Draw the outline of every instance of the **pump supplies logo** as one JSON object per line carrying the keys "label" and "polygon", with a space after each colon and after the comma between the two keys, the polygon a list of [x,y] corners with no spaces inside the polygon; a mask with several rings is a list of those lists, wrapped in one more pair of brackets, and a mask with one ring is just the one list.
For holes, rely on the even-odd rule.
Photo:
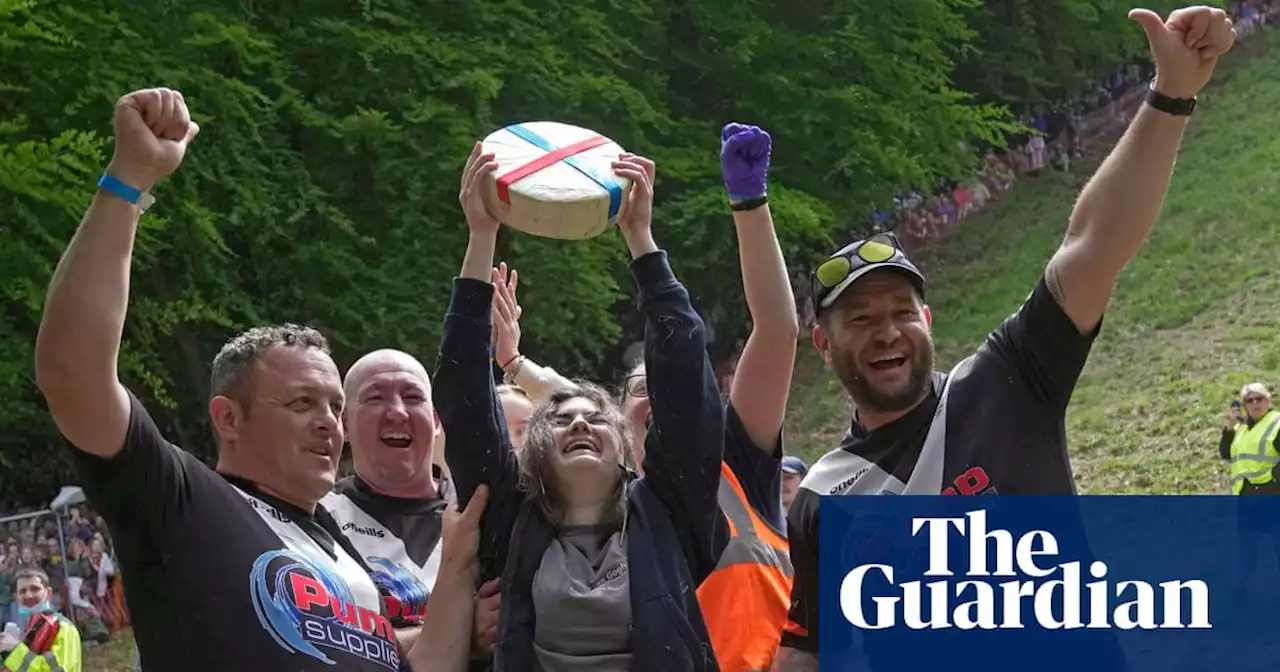
{"label": "pump supplies logo", "polygon": [[1253,629],[1257,623],[1274,623],[1280,603],[1280,496],[1266,511],[1244,510],[1238,497],[1187,496],[991,497],[912,496],[879,498],[823,497],[819,518],[819,648],[821,669],[908,672],[928,670],[1000,672],[1114,672],[1146,670],[1274,669],[1274,652],[1280,649],[1280,628]]}
{"label": "pump supplies logo", "polygon": [[390,670],[398,670],[400,662],[393,627],[382,614],[357,606],[348,585],[305,554],[292,550],[277,550],[263,553],[255,562],[250,575],[251,597],[261,624],[281,647],[292,653],[301,653],[331,665],[337,664],[323,649],[340,652],[378,663]]}
{"label": "pump supplies logo", "polygon": [[425,617],[426,605],[430,595],[430,591],[425,584],[405,568],[384,557],[367,557],[373,571],[370,575],[382,595],[390,619],[403,621],[405,625],[421,623]]}

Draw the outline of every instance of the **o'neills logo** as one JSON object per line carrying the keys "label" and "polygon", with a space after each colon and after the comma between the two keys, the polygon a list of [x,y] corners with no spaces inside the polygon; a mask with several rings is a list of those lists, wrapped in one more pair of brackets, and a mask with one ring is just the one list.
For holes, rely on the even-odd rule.
{"label": "o'neills logo", "polygon": [[334,651],[379,663],[390,670],[399,670],[400,660],[393,627],[381,613],[360,607],[356,604],[346,583],[303,554],[290,550],[277,550],[264,553],[255,561],[250,578],[252,597],[260,622],[280,646],[291,653],[302,653],[331,665],[337,664],[325,651]]}
{"label": "o'neills logo", "polygon": [[[1210,628],[1208,584],[1199,579],[1164,581],[1155,586],[1146,581],[1109,581],[1107,564],[1096,560],[1083,569],[1079,561],[1058,562],[1058,541],[1051,532],[1036,530],[1015,538],[1009,530],[986,530],[986,511],[973,511],[962,517],[913,517],[911,537],[927,531],[927,569],[922,575],[939,579],[896,583],[893,565],[866,564],[849,571],[841,582],[839,602],[843,616],[858,629],[878,630],[902,626],[915,630],[952,628],[989,630],[1034,627],[1049,629],[1165,629]],[[952,528],[968,541],[968,571],[958,576],[949,565],[949,535]],[[866,596],[875,604],[873,619],[863,610]],[[1010,577],[1008,581],[995,581],[990,577]],[[1081,576],[1087,571],[1092,580],[1085,582]]]}
{"label": "o'neills logo", "polygon": [[383,530],[372,527],[362,527],[357,525],[353,522],[346,522],[341,529],[345,532],[354,532],[365,535],[380,538],[385,538],[386,534]]}

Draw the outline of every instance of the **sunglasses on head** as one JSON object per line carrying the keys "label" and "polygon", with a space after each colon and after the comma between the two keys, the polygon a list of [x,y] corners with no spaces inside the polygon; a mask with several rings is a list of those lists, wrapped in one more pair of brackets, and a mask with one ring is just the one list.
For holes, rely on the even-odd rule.
{"label": "sunglasses on head", "polygon": [[906,254],[899,241],[893,233],[886,232],[869,237],[850,249],[842,251],[830,257],[816,268],[813,274],[814,294],[820,302],[830,291],[839,285],[853,273],[867,265],[886,262],[901,254]]}

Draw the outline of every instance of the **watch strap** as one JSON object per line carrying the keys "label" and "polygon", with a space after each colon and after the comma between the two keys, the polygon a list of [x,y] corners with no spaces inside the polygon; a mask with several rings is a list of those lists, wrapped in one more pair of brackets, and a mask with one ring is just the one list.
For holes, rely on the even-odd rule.
{"label": "watch strap", "polygon": [[154,196],[150,193],[129,185],[108,173],[104,172],[97,183],[98,187],[138,207],[141,211],[146,212],[155,202]]}
{"label": "watch strap", "polygon": [[1148,91],[1145,99],[1147,104],[1160,111],[1176,116],[1190,116],[1196,107],[1196,98],[1184,99],[1173,98],[1157,92],[1153,85]]}

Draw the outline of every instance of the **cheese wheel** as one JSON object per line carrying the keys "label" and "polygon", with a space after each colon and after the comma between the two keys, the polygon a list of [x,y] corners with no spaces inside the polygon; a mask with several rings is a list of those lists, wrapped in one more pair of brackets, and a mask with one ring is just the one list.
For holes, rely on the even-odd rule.
{"label": "cheese wheel", "polygon": [[629,194],[631,182],[613,172],[612,164],[624,150],[614,141],[588,129],[558,122],[538,121],[508,126],[489,135],[482,142],[482,153],[494,153],[498,168],[489,177],[485,195],[487,209],[508,226],[529,234],[556,239],[584,239],[600,235],[616,222],[618,213]]}

